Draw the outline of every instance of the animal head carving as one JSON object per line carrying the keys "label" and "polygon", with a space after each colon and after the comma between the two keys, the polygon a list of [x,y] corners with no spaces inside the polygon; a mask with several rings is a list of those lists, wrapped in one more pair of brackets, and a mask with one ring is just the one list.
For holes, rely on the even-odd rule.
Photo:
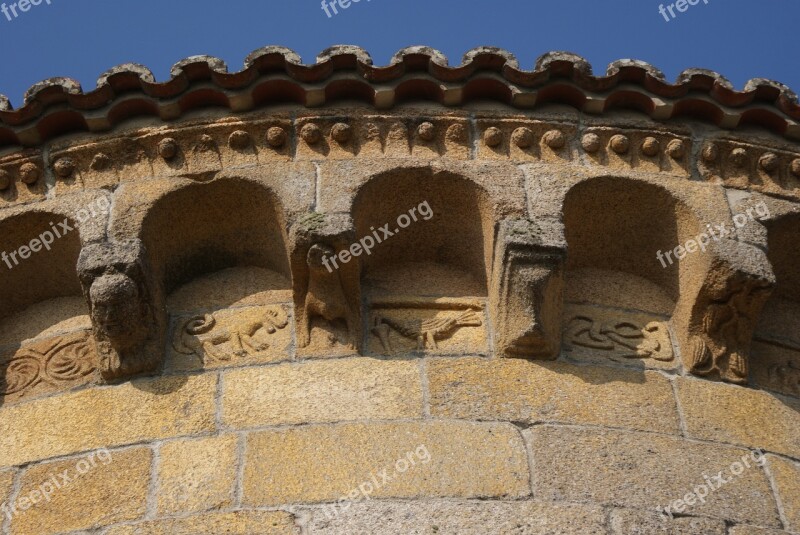
{"label": "animal head carving", "polygon": [[101,373],[107,378],[114,378],[142,371],[151,367],[149,361],[152,357],[142,356],[144,344],[152,337],[155,323],[143,258],[143,248],[138,239],[124,242],[91,244],[83,248],[78,264],[79,275],[90,310],[94,335],[98,349]]}

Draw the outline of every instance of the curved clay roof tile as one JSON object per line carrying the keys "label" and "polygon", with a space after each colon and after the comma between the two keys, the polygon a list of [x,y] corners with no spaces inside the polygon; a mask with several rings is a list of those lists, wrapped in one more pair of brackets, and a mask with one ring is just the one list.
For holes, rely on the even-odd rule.
{"label": "curved clay roof tile", "polygon": [[[78,82],[69,78],[50,78],[31,87],[25,94],[23,106],[15,111],[8,98],[0,94],[0,140],[26,139],[28,145],[44,142],[52,135],[68,133],[80,125],[106,129],[120,122],[171,105],[169,101],[180,100],[182,112],[233,101],[231,92],[240,98],[236,102],[252,102],[252,108],[269,103],[251,96],[295,94],[296,100],[317,106],[336,99],[358,99],[377,106],[376,91],[370,84],[381,84],[380,104],[401,102],[404,98],[425,99],[442,102],[443,91],[457,89],[458,101],[447,100],[449,106],[463,105],[473,98],[491,99],[526,110],[551,102],[560,102],[590,113],[625,107],[647,113],[660,109],[658,120],[680,116],[713,122],[726,128],[743,124],[755,124],[795,139],[800,137],[798,96],[783,84],[763,79],[751,79],[741,92],[717,72],[700,69],[686,69],[673,85],[660,70],[642,61],[627,59],[611,62],[604,76],[595,76],[587,60],[571,52],[550,52],[539,57],[532,71],[522,70],[513,53],[493,47],[478,47],[467,52],[459,66],[451,66],[443,53],[429,47],[415,46],[402,49],[393,56],[388,66],[375,66],[368,52],[356,46],[338,45],[322,51],[313,64],[303,64],[299,55],[285,47],[271,46],[258,49],[247,56],[242,71],[230,72],[223,60],[209,56],[192,56],[173,65],[169,81],[157,82],[149,68],[136,64],[123,64],[100,75],[96,88],[85,93]],[[320,85],[327,101],[307,98],[310,90],[319,95]],[[105,115],[105,121],[86,121],[87,113]],[[438,87],[435,91],[423,90],[422,86]],[[123,107],[116,105],[124,96],[126,101]],[[723,125],[713,118],[726,117]],[[281,90],[269,90],[279,84]]]}

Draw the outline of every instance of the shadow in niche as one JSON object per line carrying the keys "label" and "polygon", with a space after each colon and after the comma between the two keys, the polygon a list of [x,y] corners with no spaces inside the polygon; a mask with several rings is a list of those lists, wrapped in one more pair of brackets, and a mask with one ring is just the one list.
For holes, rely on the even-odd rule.
{"label": "shadow in niche", "polygon": [[800,239],[800,214],[792,214],[767,223],[768,237],[768,257],[773,267],[777,283],[773,293],[763,310],[755,333],[752,354],[752,374],[755,383],[762,388],[786,395],[800,398],[800,265],[797,261],[797,244]]}
{"label": "shadow in niche", "polygon": [[[81,243],[80,235],[73,221],[67,222],[74,230],[54,239],[49,248],[35,247],[40,250],[24,252],[28,259],[20,256],[19,247],[29,247],[32,240],[53,229],[52,223],[63,221],[64,215],[45,212],[33,212],[19,215],[0,222],[0,251],[6,252],[8,261],[0,263],[0,382],[0,405],[36,396],[66,390],[90,381],[96,374],[96,362],[91,335],[91,323],[76,269]],[[16,263],[10,254],[15,253]]]}
{"label": "shadow in niche", "polygon": [[569,191],[564,202],[564,216],[568,253],[566,276],[563,352],[567,360],[572,362],[619,366],[643,372],[647,369],[676,370],[679,366],[668,326],[681,291],[681,278],[690,268],[692,262],[703,262],[698,256],[664,266],[657,258],[657,251],[670,251],[699,233],[700,225],[690,210],[661,187],[621,178],[605,177],[582,182]]}
{"label": "shadow in niche", "polygon": [[[165,366],[172,371],[192,371],[208,368],[228,359],[245,359],[259,353],[267,343],[266,336],[278,331],[289,332],[289,309],[283,305],[291,302],[291,275],[289,271],[285,218],[281,204],[273,193],[262,185],[244,180],[227,179],[206,183],[194,183],[164,195],[149,209],[144,219],[141,234],[155,278],[157,294],[163,296],[168,322]],[[281,338],[279,350],[285,350],[290,345]]]}
{"label": "shadow in niche", "polygon": [[433,172],[425,168],[395,170],[375,177],[360,189],[353,204],[353,216],[357,238],[383,234],[375,230],[386,226],[393,235],[376,245],[370,256],[362,256],[362,286],[369,313],[364,316],[367,353],[375,355],[394,356],[425,353],[448,354],[487,354],[486,315],[487,284],[491,262],[495,216],[488,194],[477,184],[454,174]]}
{"label": "shadow in niche", "polygon": [[175,309],[199,309],[230,305],[247,298],[247,293],[290,291],[291,287],[283,209],[274,193],[261,185],[243,180],[227,179],[204,184],[191,184],[162,196],[149,210],[142,225],[142,238],[147,249],[150,263],[162,294]]}

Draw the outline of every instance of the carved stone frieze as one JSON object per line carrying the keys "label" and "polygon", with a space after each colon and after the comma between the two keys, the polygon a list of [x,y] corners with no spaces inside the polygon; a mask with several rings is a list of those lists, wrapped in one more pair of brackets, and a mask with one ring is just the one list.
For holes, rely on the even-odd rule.
{"label": "carved stone frieze", "polygon": [[577,136],[577,125],[552,121],[496,119],[485,118],[477,121],[478,128],[481,134],[478,150],[477,159],[510,159],[514,161],[535,161],[539,160],[554,163],[562,163],[574,160],[576,155],[574,141]]}
{"label": "carved stone frieze", "polygon": [[0,359],[0,395],[5,403],[32,395],[50,393],[74,387],[92,381],[97,370],[97,354],[89,331],[81,331],[40,341],[24,346]]}
{"label": "carved stone frieze", "polygon": [[[800,195],[800,150],[769,136],[738,140],[691,132],[689,125],[551,111],[507,114],[497,110],[417,109],[406,112],[328,108],[230,117],[200,118],[100,137],[52,141],[45,160],[38,148],[0,157],[0,198],[16,206],[7,211],[24,211],[47,193],[47,203],[67,203],[77,189],[100,191],[112,202],[113,213],[89,235],[85,233],[77,270],[92,320],[98,371],[106,381],[157,371],[167,348],[173,367],[219,366],[242,355],[261,359],[277,348],[296,347],[300,357],[324,355],[473,352],[525,358],[556,359],[565,340],[573,353],[595,352],[607,360],[643,362],[645,367],[675,368],[665,323],[669,323],[688,372],[740,383],[747,382],[749,345],[754,323],[774,281],[761,243],[733,255],[721,250],[749,240],[746,228],[727,240],[664,271],[641,267],[633,256],[608,268],[621,276],[644,277],[665,291],[676,313],[660,308],[661,318],[567,316],[567,338],[563,338],[564,276],[567,254],[563,203],[578,184],[613,174],[630,183],[657,184],[660,207],[675,201],[675,220],[665,220],[664,230],[674,223],[676,234],[700,232],[707,223],[722,223],[735,197],[747,194],[722,187],[757,190],[788,197]],[[196,242],[196,255],[216,260],[186,271],[188,279],[221,268],[258,264],[274,246],[291,259],[282,275],[292,283],[293,310],[282,310],[292,329],[253,318],[228,316],[230,303],[184,308],[180,314],[206,310],[207,314],[177,318],[175,345],[166,344],[166,284],[147,262],[161,263],[172,244],[160,242],[145,255],[145,246],[159,239],[150,211],[169,195],[198,181],[221,184],[228,180],[268,186],[276,239],[266,248],[248,231],[232,228],[228,234],[242,240],[235,255],[224,249],[213,225],[240,203],[236,187],[230,186],[231,204],[215,212],[215,199],[206,200],[211,230]],[[353,222],[364,188],[414,177],[414,189],[448,199],[448,214],[460,214],[445,228],[446,240],[427,240],[429,229],[420,224],[387,246],[387,263],[400,263],[416,243],[436,243],[413,261],[451,267],[476,276],[480,290],[453,294],[486,302],[445,308],[408,306],[408,300],[389,306],[373,300],[373,264],[351,254],[348,261],[330,262],[358,242]],[[472,228],[468,255],[456,254],[461,212],[480,212]],[[612,188],[615,203],[642,204],[655,188]],[[378,221],[382,191],[369,193],[370,214]],[[583,244],[592,251],[591,268],[604,258],[599,241]],[[25,229],[25,236],[9,248],[29,243],[41,231]],[[628,295],[626,303],[603,302],[627,310],[635,309]],[[469,182],[469,194],[454,194],[460,182]],[[287,296],[251,305],[270,305],[286,301]],[[193,210],[189,191],[180,209]],[[104,242],[106,232],[128,241]],[[406,297],[425,300],[436,292]],[[793,366],[776,367],[790,376]],[[658,216],[672,218],[671,206]]]}
{"label": "carved stone frieze", "polygon": [[400,353],[413,351],[443,353],[481,353],[486,351],[486,340],[484,314],[485,305],[482,300],[472,299],[444,298],[395,297],[390,299],[375,300],[371,304],[370,331],[372,335],[371,349],[388,356],[393,356]]}
{"label": "carved stone frieze", "polygon": [[755,384],[762,388],[787,395],[800,397],[800,345],[761,340],[757,338],[753,343],[752,354],[753,352],[752,375]]}
{"label": "carved stone frieze", "polygon": [[722,183],[729,187],[776,194],[789,195],[795,197],[800,194],[800,153],[763,145],[725,139],[707,140],[703,146],[697,164],[700,174],[705,180]]}
{"label": "carved stone frieze", "polygon": [[[773,146],[710,138],[696,143],[685,128],[672,129],[642,126],[619,126],[596,119],[583,129],[576,121],[478,117],[475,130],[470,125],[470,117],[463,113],[436,114],[414,117],[362,113],[343,116],[306,114],[293,119],[282,113],[269,118],[245,121],[228,119],[209,122],[192,121],[166,129],[143,129],[122,137],[113,137],[53,150],[52,155],[56,194],[67,193],[76,188],[107,187],[126,180],[156,176],[205,176],[231,167],[266,164],[277,161],[342,160],[379,157],[478,160],[541,161],[553,164],[602,166],[620,170],[659,173],[686,178],[696,175],[727,186],[795,197],[800,196],[800,153],[779,142]],[[39,158],[26,164],[25,179],[21,178],[20,164],[0,165],[7,173],[7,181],[0,172],[0,198],[15,201],[1,186],[21,180],[33,185],[45,170]],[[45,190],[29,186],[34,194]]]}
{"label": "carved stone frieze", "polygon": [[[257,307],[223,310],[179,318],[175,325],[171,347],[182,356],[187,356],[205,368],[211,368],[235,363],[243,360],[248,362],[263,361],[262,354],[269,353],[267,360],[271,360],[269,356],[281,357],[289,343],[289,335],[275,336],[281,331],[287,330],[289,319],[286,311],[282,305],[270,305]],[[182,358],[180,363],[172,362],[171,367],[191,367]]]}
{"label": "carved stone frieze", "polygon": [[646,314],[592,306],[569,305],[565,313],[564,346],[567,355],[575,359],[596,362],[610,361],[624,364],[642,363],[647,367],[663,369],[672,369],[676,367],[675,358],[667,322]]}
{"label": "carved stone frieze", "polygon": [[26,150],[0,158],[0,208],[7,206],[45,199],[46,187],[43,179],[44,173],[44,165],[42,156],[40,151]]}
{"label": "carved stone frieze", "polygon": [[772,365],[769,369],[769,376],[770,380],[773,384],[777,385],[780,390],[795,395],[800,395],[800,364],[795,360],[790,360],[782,364],[778,364]]}
{"label": "carved stone frieze", "polygon": [[622,169],[635,169],[640,171],[665,173],[689,178],[691,171],[692,139],[684,133],[674,133],[642,129],[603,127],[591,127],[584,130],[580,142],[588,163]]}

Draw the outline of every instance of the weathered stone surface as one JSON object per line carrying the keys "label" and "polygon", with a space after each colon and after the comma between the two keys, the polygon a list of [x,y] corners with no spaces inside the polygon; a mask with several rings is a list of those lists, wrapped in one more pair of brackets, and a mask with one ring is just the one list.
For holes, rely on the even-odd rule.
{"label": "weathered stone surface", "polygon": [[[102,74],[98,92],[88,96],[70,79],[51,79],[31,89],[22,108],[1,113],[8,135],[0,136],[0,448],[0,494],[17,493],[30,475],[101,447],[154,453],[131,468],[104,467],[129,486],[122,492],[101,481],[40,510],[44,525],[22,524],[16,532],[77,530],[82,535],[105,535],[106,522],[125,533],[321,532],[584,533],[738,533],[797,528],[797,461],[800,457],[800,275],[796,253],[800,224],[800,126],[789,121],[796,96],[778,84],[755,80],[739,94],[715,74],[688,70],[671,89],[657,69],[629,59],[611,64],[607,76],[592,77],[586,61],[568,53],[547,54],[526,74],[512,54],[487,47],[474,48],[454,71],[441,53],[420,46],[402,50],[387,68],[374,69],[366,51],[342,45],[322,52],[317,66],[303,66],[297,54],[275,46],[255,51],[235,75],[217,58],[193,57],[178,63],[170,83],[159,84],[145,67],[129,65]],[[682,507],[711,473],[733,469],[750,447],[775,455],[770,465],[751,467],[700,502]],[[750,381],[775,395],[683,377],[685,372],[743,384]],[[44,246],[62,219],[75,229]],[[680,516],[662,523],[654,508],[673,507]],[[557,360],[544,366],[497,357]],[[260,511],[233,513],[244,502]]]}
{"label": "weathered stone surface", "polygon": [[135,381],[117,386],[80,391],[0,409],[0,466],[10,466],[101,447],[111,447],[143,441],[212,431],[214,427],[214,396],[217,377],[210,375],[189,377],[179,376]]}
{"label": "weathered stone surface", "polygon": [[[68,460],[37,465],[29,469],[22,475],[20,491],[15,502],[19,512],[11,520],[11,533],[18,535],[45,535],[99,527],[140,518],[145,514],[147,489],[149,484],[152,452],[149,448],[136,448],[127,450],[109,452],[104,450]],[[49,499],[45,498],[43,492],[49,492]],[[63,476],[70,477],[69,482]],[[28,510],[22,510],[26,504]]]}
{"label": "weathered stone surface", "polygon": [[114,242],[96,243],[82,247],[77,268],[92,321],[93,334],[99,359],[99,369],[102,376],[110,380],[156,370],[163,357],[162,347],[163,325],[156,316],[155,311],[159,306],[154,302],[153,274],[146,259],[146,251],[142,242],[137,239]]}
{"label": "weathered stone surface", "polygon": [[729,535],[791,535],[790,532],[781,530],[762,528],[750,526],[735,526],[730,529]]}
{"label": "weathered stone surface", "polygon": [[158,478],[158,513],[164,515],[186,512],[196,512],[229,507],[233,504],[234,482],[236,475],[237,450],[238,438],[234,435],[224,435],[217,437],[194,440],[181,440],[163,444],[159,451]]}
{"label": "weathered stone surface", "polygon": [[175,328],[167,364],[170,370],[186,371],[279,362],[291,359],[292,355],[290,349],[292,341],[288,310],[282,305],[263,306],[220,310],[209,313],[179,317],[175,323]]}
{"label": "weathered stone surface", "polygon": [[0,398],[5,406],[16,402],[62,391],[95,381],[98,377],[97,368],[99,359],[88,329],[41,340],[35,343],[17,348],[0,357],[0,368],[6,371],[0,387]]}
{"label": "weathered stone surface", "polygon": [[767,392],[699,381],[691,379],[678,378],[677,383],[678,397],[685,420],[688,436],[707,440],[739,444],[796,457],[800,456],[800,402],[793,400],[782,400]]}
{"label": "weathered stone surface", "polygon": [[429,502],[376,502],[356,504],[336,514],[323,507],[312,509],[308,529],[308,534],[343,535],[377,533],[390,533],[413,535],[505,535],[511,533],[523,535],[606,535],[605,512],[597,506],[527,502],[502,502],[498,501],[457,503],[433,501]]}
{"label": "weathered stone surface", "polygon": [[769,470],[775,484],[777,497],[782,507],[783,514],[786,522],[786,528],[791,531],[800,532],[800,463],[795,462],[775,456],[771,455],[767,457]]}
{"label": "weathered stone surface", "polygon": [[614,364],[638,368],[649,368],[671,370],[678,368],[678,361],[674,353],[666,319],[655,315],[594,306],[570,305],[565,309],[563,350],[569,358],[578,361],[599,364]]}
{"label": "weathered stone surface", "polygon": [[701,518],[671,518],[661,513],[645,512],[626,509],[616,509],[611,512],[611,534],[617,535],[726,535],[726,526],[724,521],[720,520]]}
{"label": "weathered stone surface", "polygon": [[173,315],[183,315],[200,311],[268,305],[291,302],[290,282],[280,274],[270,270],[249,266],[224,269],[214,273],[201,276],[173,291],[167,298],[167,307]]}
{"label": "weathered stone surface", "polygon": [[[371,328],[368,349],[369,353],[388,357],[424,351],[426,355],[475,355],[488,354],[485,303],[481,300],[458,299],[447,303],[442,299],[412,298],[414,299],[383,299],[379,301],[373,300],[371,306],[370,324]],[[417,326],[431,324],[434,329],[423,333]],[[440,311],[432,307],[441,306]]]}
{"label": "weathered stone surface", "polygon": [[142,522],[136,524],[113,527],[106,531],[104,535],[218,535],[223,533],[229,535],[299,535],[300,531],[295,524],[293,516],[288,513],[280,511],[238,511],[227,513],[209,513],[182,518],[175,518]]}
{"label": "weathered stone surface", "polygon": [[[683,513],[713,517],[765,526],[780,527],[776,505],[766,475],[746,450],[723,445],[709,445],[661,435],[603,430],[588,430],[542,426],[526,431],[533,456],[534,475],[533,482],[534,495],[541,499],[599,503],[644,509],[665,508],[698,489],[697,494],[703,493],[699,486],[705,484],[705,477],[719,474],[732,480],[707,495],[703,504],[694,498],[695,505],[686,507]],[[733,464],[741,461],[746,456],[750,465],[736,478],[729,470]]]}
{"label": "weathered stone surface", "polygon": [[11,470],[0,472],[0,504],[7,504],[8,500],[11,495],[15,472]]}
{"label": "weathered stone surface", "polygon": [[656,431],[677,434],[679,430],[678,419],[672,388],[668,380],[656,372],[643,372],[597,367],[576,366],[562,363],[537,363],[515,359],[493,360],[473,358],[458,359],[432,359],[428,364],[431,411],[433,416],[483,420],[505,420],[530,423],[544,421],[588,424]]}
{"label": "weathered stone surface", "polygon": [[534,221],[518,219],[502,221],[498,229],[494,263],[495,267],[491,289],[491,312],[496,325],[495,352],[499,355],[515,358],[535,358],[551,360],[558,356],[561,339],[560,334],[564,297],[564,268],[567,245],[565,240],[563,223],[555,219],[538,219]]}
{"label": "weathered stone surface", "polygon": [[[518,432],[512,425],[445,422],[397,423],[312,426],[249,434],[246,447],[243,503],[255,505],[270,505],[332,501],[351,495],[355,501],[361,484],[374,486],[371,497],[403,497],[520,497],[530,494],[528,468],[523,442]],[[414,459],[415,465],[407,466],[402,459]],[[381,472],[385,470],[390,479],[384,482]]]}
{"label": "weathered stone surface", "polygon": [[415,362],[389,362],[357,357],[351,360],[319,361],[262,368],[227,371],[223,377],[222,416],[225,425],[235,428],[365,419],[422,418],[422,388],[419,370]]}
{"label": "weathered stone surface", "polygon": [[753,345],[755,360],[753,364],[753,381],[761,388],[789,396],[800,397],[800,351],[780,345],[756,341]]}

